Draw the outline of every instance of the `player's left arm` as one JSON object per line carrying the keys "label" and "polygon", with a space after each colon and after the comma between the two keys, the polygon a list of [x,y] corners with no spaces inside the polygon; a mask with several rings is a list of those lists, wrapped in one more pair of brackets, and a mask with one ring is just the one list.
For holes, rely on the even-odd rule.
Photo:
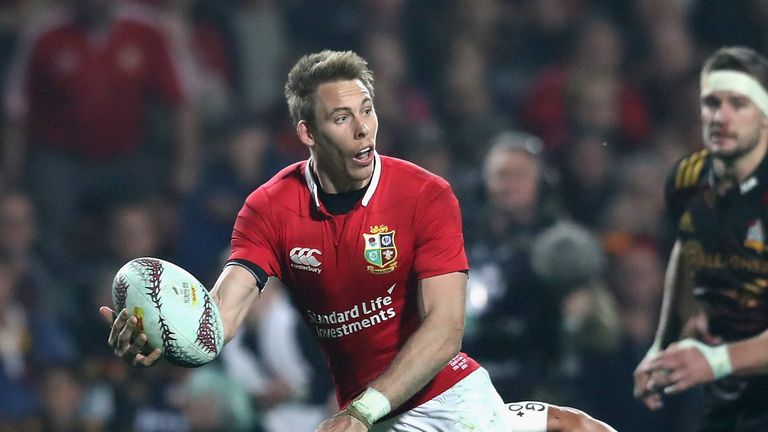
{"label": "player's left arm", "polygon": [[462,272],[455,272],[428,278],[420,281],[418,291],[420,313],[423,321],[420,327],[407,341],[388,369],[369,385],[385,395],[393,407],[397,407],[409,399],[422,388],[454,357],[459,353],[463,332],[467,275]]}
{"label": "player's left arm", "polygon": [[[368,390],[347,408],[340,413],[349,415],[337,416],[321,424],[317,431],[356,431],[365,426],[407,401],[426,385],[460,350],[463,331],[467,275],[461,271],[422,279],[419,283],[418,291],[419,307],[422,318],[422,323],[418,330],[412,334],[387,370],[369,385]],[[362,410],[357,409],[358,401],[362,401]],[[371,411],[375,413],[371,422]]]}
{"label": "player's left arm", "polygon": [[658,372],[653,375],[648,385],[661,389],[668,394],[679,393],[698,385],[714,381],[731,375],[742,376],[748,376],[764,374],[768,373],[768,330],[755,336],[744,340],[712,346],[693,339],[686,339],[673,344],[659,355],[651,364],[651,369]]}

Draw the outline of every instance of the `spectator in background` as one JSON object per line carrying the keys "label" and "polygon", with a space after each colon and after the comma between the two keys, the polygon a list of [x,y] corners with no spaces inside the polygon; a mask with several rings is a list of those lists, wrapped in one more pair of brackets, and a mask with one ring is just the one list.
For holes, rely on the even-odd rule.
{"label": "spectator in background", "polygon": [[[98,300],[112,301],[109,289],[105,290],[105,286],[109,287],[116,272],[127,262],[133,258],[151,256],[170,256],[171,246],[170,230],[166,228],[160,215],[160,207],[153,201],[137,201],[124,204],[111,208],[107,223],[101,234],[104,240],[100,248],[98,256],[90,257],[86,266],[80,266],[70,269],[76,290],[75,302],[80,305],[91,304]],[[93,351],[95,342],[103,339],[100,329],[92,327],[80,316],[76,323],[78,327],[78,334],[83,343],[82,349],[94,354],[103,354],[102,350]]]}
{"label": "spectator in background", "polygon": [[22,23],[21,13],[23,1],[14,0],[16,1],[4,1],[0,2],[0,83],[5,82],[9,64],[18,41],[20,28]]}
{"label": "spectator in background", "polygon": [[40,310],[27,307],[20,301],[19,295],[27,288],[21,284],[13,264],[7,256],[0,254],[0,427],[5,422],[14,423],[33,414],[40,404],[36,391],[42,377],[39,372],[45,366],[71,361],[75,354],[72,337],[56,319]]}
{"label": "spectator in background", "polygon": [[578,28],[585,19],[584,15],[590,10],[584,0],[541,0],[533,2],[527,2],[522,13],[528,17],[524,32],[521,36],[525,41],[523,45],[527,50],[522,56],[530,62],[535,70],[539,70],[556,63],[569,56],[567,49],[573,39],[579,32]]}
{"label": "spectator in background", "polygon": [[441,83],[440,104],[441,110],[440,114],[446,133],[446,143],[451,151],[458,169],[471,169],[480,165],[488,148],[487,144],[494,134],[506,127],[506,121],[496,108],[493,91],[488,82],[490,61],[487,47],[467,33],[460,32],[451,40],[451,48],[443,68],[445,73],[440,77]]}
{"label": "spectator in background", "polygon": [[530,264],[531,248],[536,237],[556,222],[560,217],[549,201],[551,197],[548,190],[541,141],[533,135],[508,130],[491,139],[483,167],[483,177],[486,200],[477,214],[466,213],[465,232],[472,275],[468,283],[467,329],[465,333],[465,346],[484,364],[503,398],[508,400],[533,398],[534,387],[545,380],[557,357],[559,329],[559,300],[553,292],[543,289],[542,281],[534,272]]}
{"label": "spectator in background", "polygon": [[[207,0],[129,0],[136,2],[155,3],[156,14],[163,15],[161,26],[169,36],[171,43],[171,50],[182,63],[185,80],[190,82],[191,96],[199,117],[200,137],[207,137],[210,132],[222,127],[224,122],[236,105],[236,91],[234,50],[228,36],[229,23],[225,14]],[[201,157],[207,156],[202,147]]]}
{"label": "spectator in background", "polygon": [[288,57],[293,47],[289,31],[289,6],[285,3],[274,0],[244,0],[238,2],[237,10],[232,15],[231,22],[235,48],[237,87],[240,91],[239,102],[246,110],[260,114],[270,113],[278,109],[283,110],[281,90]]}
{"label": "spectator in background", "polygon": [[[178,384],[178,404],[186,424],[181,430],[185,432],[261,432],[262,430],[256,422],[256,418],[252,404],[239,376],[228,374],[215,364],[192,371]],[[298,432],[302,429],[292,429]]]}
{"label": "spectator in background", "polygon": [[244,200],[256,186],[262,184],[278,171],[287,161],[285,156],[278,153],[272,132],[264,125],[252,119],[247,119],[237,124],[233,125],[230,132],[224,135],[221,153],[210,159],[205,168],[199,184],[180,204],[180,226],[176,252],[179,265],[198,276],[210,286],[220,270],[220,252],[228,247],[231,234],[231,226]]}
{"label": "spectator in background", "polygon": [[39,253],[39,233],[36,210],[29,196],[22,192],[0,192],[0,253],[7,257],[19,281],[25,288],[19,295],[22,302],[27,308],[40,310],[59,319],[72,322],[77,312],[72,296],[72,287],[56,279],[47,262],[43,260]]}
{"label": "spectator in background", "polygon": [[648,63],[643,70],[648,76],[642,81],[649,108],[649,112],[657,128],[673,125],[681,129],[690,128],[696,129],[698,112],[695,108],[695,98],[699,97],[696,92],[689,91],[693,86],[698,90],[698,76],[695,63],[698,59],[698,52],[685,28],[685,23],[666,20],[655,24],[650,30],[651,49],[647,59]]}
{"label": "spectator in background", "polygon": [[[168,39],[157,25],[155,18],[135,9],[122,9],[118,2],[103,0],[75,0],[51,9],[36,25],[29,28],[17,54],[9,79],[6,100],[7,118],[3,165],[5,173],[15,183],[26,183],[39,210],[48,254],[65,268],[71,257],[67,246],[72,241],[73,229],[81,220],[82,211],[90,205],[92,212],[114,203],[164,191],[162,184],[172,185],[172,192],[185,192],[194,184],[197,170],[196,120]],[[173,151],[157,151],[145,133],[147,112],[157,98],[163,100],[172,113],[175,146]]]}
{"label": "spectator in background", "polygon": [[608,145],[600,134],[586,133],[574,137],[565,150],[562,162],[562,198],[563,206],[575,221],[592,229],[596,229],[599,225],[602,217],[609,202],[615,193],[615,172],[618,161],[613,146]]}
{"label": "spectator in background", "polygon": [[377,80],[376,97],[383,107],[377,113],[380,121],[392,130],[388,135],[379,139],[379,145],[383,152],[394,156],[401,157],[414,146],[422,145],[420,138],[427,130],[436,127],[432,103],[425,91],[412,80],[404,48],[396,34],[381,31],[368,34],[365,40],[365,52],[373,68],[377,70]]}
{"label": "spectator in background", "polygon": [[625,55],[624,47],[620,32],[607,18],[594,17],[584,23],[575,39],[570,55],[561,62],[553,64],[532,81],[524,98],[521,114],[522,126],[542,137],[549,159],[559,161],[564,149],[573,138],[583,132],[600,133],[604,140],[627,149],[643,144],[649,133],[648,113],[640,90],[623,68]]}
{"label": "spectator in background", "polygon": [[599,397],[583,386],[583,382],[591,373],[591,359],[616,350],[620,340],[619,317],[614,297],[609,289],[606,274],[605,255],[595,236],[585,228],[571,222],[559,222],[540,234],[533,243],[531,254],[531,265],[535,273],[542,282],[542,289],[551,292],[559,310],[558,320],[560,324],[555,368],[548,373],[548,379],[539,385],[536,397],[554,400],[567,404],[593,405]]}
{"label": "spectator in background", "polygon": [[107,431],[105,418],[92,415],[87,406],[87,385],[78,371],[74,368],[64,365],[54,365],[44,371],[41,387],[41,394],[42,404],[40,412],[30,421],[26,422],[29,429],[21,429],[32,431],[37,430],[55,432],[94,432]]}
{"label": "spectator in background", "polygon": [[663,188],[664,167],[655,153],[643,152],[624,159],[618,165],[615,191],[599,224],[608,252],[622,251],[638,239],[658,245],[668,241],[665,229]]}

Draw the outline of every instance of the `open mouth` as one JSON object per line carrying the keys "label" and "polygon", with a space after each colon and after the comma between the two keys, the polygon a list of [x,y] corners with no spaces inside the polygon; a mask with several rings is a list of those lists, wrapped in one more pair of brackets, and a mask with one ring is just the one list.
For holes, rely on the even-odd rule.
{"label": "open mouth", "polygon": [[354,157],[355,161],[363,162],[367,162],[371,160],[373,156],[373,146],[369,146],[356,153]]}

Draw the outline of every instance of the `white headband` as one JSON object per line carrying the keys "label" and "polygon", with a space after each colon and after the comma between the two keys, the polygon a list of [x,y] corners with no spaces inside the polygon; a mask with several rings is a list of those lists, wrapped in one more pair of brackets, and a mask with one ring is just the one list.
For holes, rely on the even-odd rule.
{"label": "white headband", "polygon": [[763,86],[755,79],[751,76],[743,72],[728,70],[716,70],[702,77],[701,84],[701,91],[702,95],[707,95],[715,91],[731,91],[739,93],[747,97],[768,117],[768,94]]}

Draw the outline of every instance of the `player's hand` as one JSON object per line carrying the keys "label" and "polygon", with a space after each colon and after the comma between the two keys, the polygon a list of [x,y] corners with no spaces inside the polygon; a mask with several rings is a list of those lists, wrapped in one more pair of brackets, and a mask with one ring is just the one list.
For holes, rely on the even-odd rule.
{"label": "player's hand", "polygon": [[649,382],[654,372],[651,368],[652,363],[656,356],[646,356],[637,367],[633,373],[634,383],[633,393],[635,398],[643,402],[646,407],[653,411],[663,408],[662,397],[659,390],[649,386]]}
{"label": "player's hand", "polygon": [[322,422],[315,430],[315,432],[367,432],[368,429],[361,421],[350,415],[344,414],[342,412]]}
{"label": "player's hand", "polygon": [[150,353],[145,352],[145,347],[147,340],[146,335],[139,331],[137,318],[128,314],[127,310],[123,309],[118,315],[111,309],[103,305],[99,310],[100,314],[111,327],[111,331],[108,340],[109,345],[113,348],[116,356],[121,358],[133,367],[148,367],[153,365],[160,357],[161,353],[161,349],[156,349]]}
{"label": "player's hand", "polygon": [[649,369],[653,373],[647,383],[647,388],[660,390],[667,394],[678,394],[697,385],[714,381],[714,375],[709,363],[701,352],[694,347],[681,347],[674,343],[650,362]]}

